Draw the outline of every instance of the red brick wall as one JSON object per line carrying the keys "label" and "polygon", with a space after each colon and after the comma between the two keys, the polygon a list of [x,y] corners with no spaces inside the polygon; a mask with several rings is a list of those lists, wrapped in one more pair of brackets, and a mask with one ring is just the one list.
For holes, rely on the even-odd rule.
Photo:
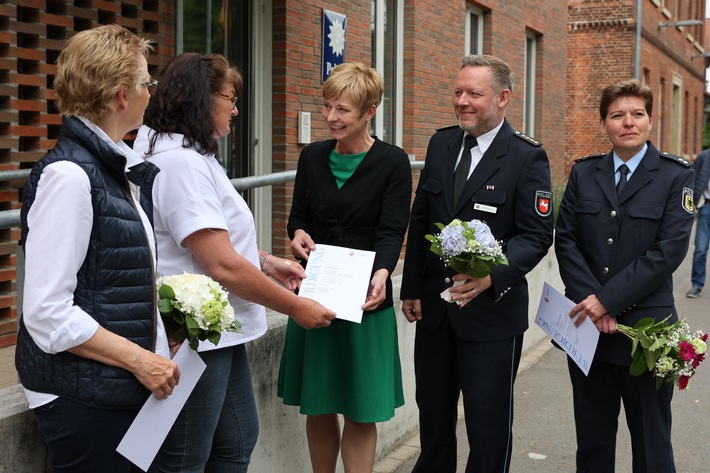
{"label": "red brick wall", "polygon": [[[627,0],[614,2],[582,0],[569,2],[569,14],[567,62],[568,79],[567,112],[569,138],[566,148],[567,170],[571,165],[573,160],[588,154],[610,151],[611,145],[600,127],[598,107],[601,89],[617,81],[633,78],[635,73],[637,12],[635,0]],[[683,5],[678,17],[668,16],[672,12],[660,8],[651,0],[641,0],[642,16],[642,28],[640,50],[640,80],[646,79],[655,96],[654,112],[655,128],[651,134],[651,140],[660,150],[667,151],[670,143],[670,97],[674,75],[682,79],[683,97],[681,155],[690,159],[701,150],[701,130],[703,122],[703,106],[705,69],[703,59],[691,57],[701,52],[689,38],[689,34],[700,45],[703,41],[703,26],[673,27],[658,28],[658,23],[692,18],[696,19],[704,17],[704,4],[702,0],[690,0]],[[664,90],[660,90],[661,78],[665,81]],[[660,141],[657,131],[660,127]]]}
{"label": "red brick wall", "polygon": [[[325,2],[321,1],[275,0],[273,6],[273,117],[273,155],[272,168],[274,172],[295,169],[302,146],[297,144],[298,111],[311,112],[311,140],[315,142],[330,138],[321,116],[322,101],[321,94],[321,54],[322,8],[347,15],[345,61],[358,61],[371,65],[370,24],[370,0]],[[290,208],[293,183],[273,186],[273,229],[272,250],[275,254],[290,255],[285,229]]]}
{"label": "red brick wall", "polygon": [[[597,108],[600,89],[612,82],[633,77],[636,48],[636,0],[516,1],[493,0],[469,2],[484,12],[484,52],[500,56],[510,63],[518,77],[507,116],[514,129],[522,127],[526,31],[538,37],[535,138],[543,142],[551,160],[553,180],[561,185],[573,159],[590,153],[608,151],[609,142],[599,129]],[[174,2],[163,0],[85,1],[77,2],[27,0],[0,4],[0,170],[28,168],[53,146],[61,121],[54,111],[51,84],[55,58],[73,31],[116,22],[136,32],[150,33],[156,41],[158,53],[149,59],[151,74],[174,52]],[[322,8],[348,15],[346,60],[371,63],[370,1],[273,0],[273,171],[294,170],[302,146],[297,144],[297,112],[311,112],[313,141],[329,137],[320,115]],[[404,2],[403,95],[403,148],[423,161],[429,138],[437,128],[454,124],[451,89],[464,51],[464,27],[465,1],[408,0]],[[684,1],[678,18],[668,18],[653,0],[642,0],[643,30],[641,45],[641,71],[647,71],[648,83],[665,101],[655,113],[660,118],[661,140],[657,145],[663,150],[669,139],[669,98],[674,75],[682,79],[685,96],[682,153],[692,156],[700,150],[704,84],[704,60],[690,56],[701,51],[687,38],[689,33],[702,44],[703,26],[657,29],[658,22],[704,17],[704,0]],[[13,336],[3,326],[15,324],[15,249],[19,231],[3,229],[0,233],[0,346]],[[288,254],[285,233],[292,183],[273,187],[274,253]],[[20,182],[0,183],[0,210],[18,208]],[[667,90],[657,90],[662,77]]]}
{"label": "red brick wall", "polygon": [[[53,102],[55,97],[50,87],[56,70],[55,61],[66,40],[76,32],[104,24],[117,23],[137,33],[149,33],[156,43],[156,54],[149,58],[149,70],[155,74],[163,59],[174,55],[174,2],[165,0],[130,0],[118,1],[88,0],[81,2],[67,2],[35,0],[24,0],[20,2],[5,2],[0,4],[0,120],[0,170],[27,169],[53,147],[58,134],[61,121]],[[19,229],[0,230],[0,346],[14,344],[16,322],[15,251],[19,235]],[[0,182],[0,211],[19,207],[20,191],[23,181]]]}
{"label": "red brick wall", "polygon": [[[312,113],[312,141],[328,138],[327,130],[321,118],[320,71],[322,7],[347,15],[346,60],[371,64],[370,1],[307,2],[292,0],[281,0],[274,3],[273,128],[274,171],[295,169],[301,147],[296,142],[297,115],[300,110]],[[553,175],[557,181],[563,179],[564,164],[565,122],[564,118],[566,29],[567,14],[565,2],[541,2],[529,0],[516,2],[502,1],[476,2],[470,3],[486,12],[484,32],[486,48],[485,53],[498,55],[510,63],[518,78],[507,117],[515,129],[522,126],[522,103],[526,31],[533,31],[539,35],[538,70],[536,100],[538,111],[535,137],[544,143],[552,162]],[[458,1],[413,0],[405,2],[404,10],[403,89],[403,149],[420,160],[424,159],[429,139],[437,128],[455,124],[452,100],[453,85],[464,51],[465,34],[464,27],[466,2]],[[274,187],[274,236],[272,244],[274,252],[287,254],[284,230],[290,206],[291,183]]]}

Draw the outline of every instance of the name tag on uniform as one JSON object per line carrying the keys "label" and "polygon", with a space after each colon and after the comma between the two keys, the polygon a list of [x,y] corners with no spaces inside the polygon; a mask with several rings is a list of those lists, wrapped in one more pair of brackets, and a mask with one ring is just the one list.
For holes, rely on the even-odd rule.
{"label": "name tag on uniform", "polygon": [[484,212],[493,213],[493,214],[497,213],[497,208],[492,206],[482,204],[478,203],[474,203],[474,210],[478,210]]}

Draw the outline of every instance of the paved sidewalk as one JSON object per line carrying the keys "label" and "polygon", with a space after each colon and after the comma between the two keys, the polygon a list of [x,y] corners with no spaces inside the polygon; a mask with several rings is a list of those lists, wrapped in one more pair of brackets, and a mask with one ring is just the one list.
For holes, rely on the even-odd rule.
{"label": "paved sidewalk", "polygon": [[[564,353],[552,347],[548,340],[544,340],[524,354],[515,387],[515,417],[513,451],[511,466],[511,473],[567,473],[574,472],[575,440],[571,393]],[[685,392],[675,392],[673,403],[674,414],[673,435],[677,471],[683,473],[705,473],[710,471],[710,451],[707,447],[707,439],[710,434],[710,368],[710,360],[703,364]],[[674,290],[679,313],[687,319],[692,329],[710,332],[710,288],[697,299],[689,299],[684,296],[690,286],[689,280],[692,245],[688,256],[676,273]],[[415,436],[386,458],[376,464],[373,473],[410,473],[419,453],[419,438]],[[630,442],[622,412],[620,417],[617,453],[617,473],[630,473]],[[14,367],[14,346],[0,349],[0,389],[18,383]],[[461,420],[458,425],[459,452],[458,471],[463,473],[468,452],[464,424]],[[461,409],[459,419],[464,418]]]}
{"label": "paved sidewalk", "polygon": [[[551,346],[547,339],[527,352],[523,357],[515,388],[515,418],[511,473],[567,473],[575,471],[575,452],[576,446],[570,382],[568,377],[565,353]],[[686,391],[675,391],[673,401],[673,444],[677,471],[683,473],[707,473],[710,469],[710,450],[707,446],[710,433],[710,363],[708,359],[699,369]],[[710,288],[697,299],[686,298],[685,294],[690,287],[689,279],[692,253],[692,244],[688,256],[676,273],[674,293],[679,314],[687,319],[691,329],[710,332]],[[376,465],[374,473],[411,473],[419,452],[419,438],[415,436],[403,446]],[[619,420],[619,433],[617,439],[617,452],[616,473],[631,473],[631,455],[629,435],[622,411]],[[460,411],[458,427],[458,472],[464,472],[468,451],[464,421]]]}

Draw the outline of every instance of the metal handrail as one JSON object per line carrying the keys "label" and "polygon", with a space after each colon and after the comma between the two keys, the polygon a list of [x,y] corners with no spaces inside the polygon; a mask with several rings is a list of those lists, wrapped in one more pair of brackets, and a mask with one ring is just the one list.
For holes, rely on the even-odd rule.
{"label": "metal handrail", "polygon": [[[292,181],[296,178],[296,170],[291,170],[256,176],[251,176],[233,179],[229,180],[238,192],[242,192],[249,189],[274,185]],[[13,209],[11,210],[0,211],[0,229],[6,229],[20,227],[20,209]],[[9,171],[0,171],[0,182],[25,179],[29,176],[30,170],[13,170]],[[424,161],[415,161],[411,162],[412,170],[422,169],[424,165]]]}

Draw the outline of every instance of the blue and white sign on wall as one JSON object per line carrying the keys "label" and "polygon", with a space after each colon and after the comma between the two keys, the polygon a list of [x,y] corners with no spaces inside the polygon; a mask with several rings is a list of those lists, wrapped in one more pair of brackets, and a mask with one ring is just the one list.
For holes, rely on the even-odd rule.
{"label": "blue and white sign on wall", "polygon": [[323,10],[322,47],[322,80],[324,83],[335,66],[343,63],[345,54],[345,39],[347,16],[324,9]]}

